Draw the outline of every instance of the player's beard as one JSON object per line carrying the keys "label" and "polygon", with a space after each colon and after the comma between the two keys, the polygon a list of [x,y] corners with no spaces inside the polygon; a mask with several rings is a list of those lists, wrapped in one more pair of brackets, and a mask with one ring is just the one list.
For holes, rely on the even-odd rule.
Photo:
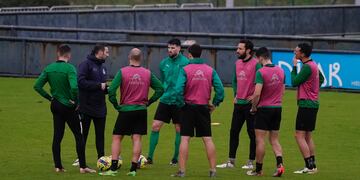
{"label": "player's beard", "polygon": [[238,54],[238,59],[245,59],[246,58],[246,54],[245,53],[241,55]]}
{"label": "player's beard", "polygon": [[171,55],[169,53],[169,57],[173,59],[174,58],[179,54],[175,54]]}

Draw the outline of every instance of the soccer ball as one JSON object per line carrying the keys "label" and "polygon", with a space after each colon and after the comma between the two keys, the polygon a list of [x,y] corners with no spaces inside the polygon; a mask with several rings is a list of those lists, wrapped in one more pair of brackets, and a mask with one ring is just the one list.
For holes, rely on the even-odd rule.
{"label": "soccer ball", "polygon": [[138,167],[139,169],[144,168],[145,168],[147,163],[147,158],[146,160],[145,156],[141,155],[140,156],[137,163],[138,163]]}
{"label": "soccer ball", "polygon": [[[97,164],[97,168],[101,171],[105,171],[109,170],[111,166],[112,157],[111,155],[109,156],[104,156],[98,159]],[[119,169],[121,167],[123,162],[121,156],[119,156],[118,165],[117,169]]]}
{"label": "soccer ball", "polygon": [[99,158],[97,162],[97,168],[101,171],[105,171],[109,170],[109,169],[111,165],[111,158],[110,158],[107,156],[103,156]]}

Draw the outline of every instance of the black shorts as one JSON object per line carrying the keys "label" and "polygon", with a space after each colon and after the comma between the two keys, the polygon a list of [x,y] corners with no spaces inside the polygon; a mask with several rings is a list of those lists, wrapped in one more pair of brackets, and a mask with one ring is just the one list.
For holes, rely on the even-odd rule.
{"label": "black shorts", "polygon": [[138,110],[134,111],[129,111],[119,112],[113,131],[113,135],[130,135],[135,134],[146,135],[147,133],[147,110]]}
{"label": "black shorts", "polygon": [[200,106],[194,105],[185,105],[181,110],[182,117],[180,134],[182,135],[180,136],[188,136],[193,137],[194,135],[194,128],[196,131],[196,137],[211,137],[211,122],[210,111],[208,107],[206,106],[198,105]]}
{"label": "black shorts", "polygon": [[296,121],[296,130],[305,131],[313,131],[315,128],[316,120],[318,109],[319,108],[307,108],[299,107],[298,110]]}
{"label": "black shorts", "polygon": [[277,131],[280,129],[281,117],[282,108],[258,108],[255,117],[255,129],[259,129],[269,131]]}
{"label": "black shorts", "polygon": [[179,124],[180,122],[180,108],[179,108],[175,105],[168,105],[160,102],[157,108],[154,119],[157,120],[162,121],[166,123],[170,123],[170,120],[172,120],[173,124]]}

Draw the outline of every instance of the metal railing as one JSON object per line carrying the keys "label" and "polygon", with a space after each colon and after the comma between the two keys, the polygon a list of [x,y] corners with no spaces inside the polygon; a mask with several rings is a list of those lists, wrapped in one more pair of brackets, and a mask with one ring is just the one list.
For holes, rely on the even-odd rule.
{"label": "metal railing", "polygon": [[133,9],[139,9],[154,8],[178,8],[179,6],[178,4],[174,3],[169,3],[167,4],[141,4],[135,5],[134,4]]}
{"label": "metal railing", "polygon": [[49,7],[47,6],[34,6],[32,7],[4,7],[0,9],[0,12],[22,12],[39,11],[49,11]]}
{"label": "metal railing", "polygon": [[179,7],[184,8],[212,8],[215,6],[211,3],[184,3]]}
{"label": "metal railing", "polygon": [[92,5],[71,5],[67,6],[67,5],[65,6],[52,6],[50,9],[50,11],[69,11],[84,10],[94,10],[94,6]]}
{"label": "metal railing", "polygon": [[94,10],[111,10],[126,9],[130,9],[133,7],[130,5],[95,5]]}

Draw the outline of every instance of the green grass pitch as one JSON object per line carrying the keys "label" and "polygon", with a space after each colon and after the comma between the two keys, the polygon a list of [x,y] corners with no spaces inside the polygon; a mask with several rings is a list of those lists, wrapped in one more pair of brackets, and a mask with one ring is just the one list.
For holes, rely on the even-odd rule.
{"label": "green grass pitch", "polygon": [[[49,102],[39,96],[32,88],[35,79],[9,78],[0,78],[0,179],[116,179],[134,179],[125,175],[130,165],[131,143],[130,138],[124,138],[122,158],[123,156],[124,163],[117,177],[101,177],[96,174],[80,175],[78,169],[70,165],[76,157],[74,139],[67,126],[61,148],[62,162],[68,172],[59,174],[54,173],[51,149],[52,137],[52,117],[49,108]],[[358,174],[360,167],[360,94],[352,93],[328,92],[321,92],[320,99],[320,106],[314,138],[316,145],[316,159],[319,173],[314,175],[296,175],[291,172],[305,166],[294,138],[295,117],[297,109],[296,102],[296,91],[286,90],[283,102],[283,115],[280,133],[280,142],[283,148],[284,160],[286,170],[282,179],[359,179]],[[135,179],[171,179],[170,175],[178,169],[168,165],[173,153],[174,135],[173,125],[165,125],[161,131],[159,143],[156,150],[154,160],[155,164],[138,171],[138,175]],[[217,152],[217,164],[227,161],[229,132],[233,107],[232,102],[232,92],[231,88],[226,88],[226,99],[212,115],[212,121],[222,123],[218,126],[212,126],[213,137]],[[265,177],[248,177],[239,166],[247,160],[249,139],[248,141],[245,125],[240,135],[240,144],[237,154],[237,167],[233,169],[218,169],[218,179],[270,179],[275,167],[275,159],[268,143],[264,163],[264,169]],[[194,138],[191,142],[186,179],[208,179],[208,164],[201,139]],[[111,151],[111,133],[117,114],[108,101],[108,112],[106,128],[106,142],[105,151],[108,156]],[[96,164],[96,156],[94,130],[92,125],[87,145],[86,154],[88,165],[95,168]],[[156,103],[148,109],[148,133],[150,132],[152,120],[156,107]],[[149,136],[143,136],[143,154],[147,156]]]}

